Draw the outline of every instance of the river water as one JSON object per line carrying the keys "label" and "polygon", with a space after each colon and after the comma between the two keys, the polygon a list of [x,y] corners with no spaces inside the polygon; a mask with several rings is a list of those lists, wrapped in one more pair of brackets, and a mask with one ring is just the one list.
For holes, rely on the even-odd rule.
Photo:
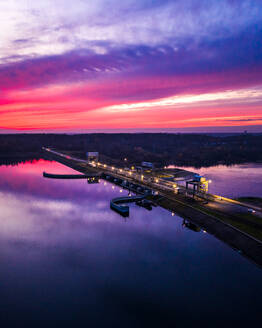
{"label": "river water", "polygon": [[209,185],[209,192],[223,196],[228,197],[234,198],[247,196],[262,197],[262,164],[252,163],[235,165],[229,166],[221,165],[205,168],[197,169],[193,167],[179,167],[181,168],[198,173],[199,174],[206,177],[212,181]]}
{"label": "river water", "polygon": [[[84,180],[53,180],[42,178],[42,171],[54,173],[70,173],[74,171],[58,163],[41,160],[14,166],[0,166],[0,327],[169,327],[214,327],[253,326],[260,321],[262,286],[262,270],[223,243],[207,233],[192,231],[182,227],[182,218],[160,208],[154,208],[151,212],[131,204],[130,217],[124,219],[109,208],[109,199],[128,193],[104,181],[91,185]],[[234,168],[229,172],[220,168],[203,169],[213,181],[214,189],[217,181],[217,192],[229,196],[262,195],[256,180],[261,178],[261,167],[247,166]],[[222,185],[221,171],[227,178]]]}

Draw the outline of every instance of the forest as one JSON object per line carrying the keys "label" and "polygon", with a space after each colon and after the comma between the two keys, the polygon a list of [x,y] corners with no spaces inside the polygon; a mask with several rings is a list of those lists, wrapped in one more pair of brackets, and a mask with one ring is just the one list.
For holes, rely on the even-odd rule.
{"label": "forest", "polygon": [[[111,163],[122,165],[127,162],[130,164],[139,164],[143,161],[149,161],[154,163],[158,167],[168,165],[204,167],[220,164],[228,165],[249,162],[262,162],[262,134],[247,134],[249,133],[231,135],[191,134],[146,133],[122,134],[77,134],[73,135],[65,134],[0,134],[0,164],[15,164],[22,161],[44,158],[42,147],[51,147],[61,151],[66,151],[85,159],[86,151],[99,151],[102,160]],[[123,162],[126,157],[127,161]]]}

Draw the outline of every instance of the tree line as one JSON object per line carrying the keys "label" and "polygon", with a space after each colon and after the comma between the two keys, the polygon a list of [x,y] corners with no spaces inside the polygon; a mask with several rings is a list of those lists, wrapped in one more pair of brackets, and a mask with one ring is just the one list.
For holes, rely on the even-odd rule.
{"label": "tree line", "polygon": [[103,159],[108,162],[123,165],[126,163],[131,164],[138,164],[142,161],[154,162],[156,166],[162,166],[172,164],[179,166],[193,166],[197,167],[223,164],[227,165],[248,162],[257,162],[262,161],[262,134],[236,134],[230,135],[222,134],[218,135],[200,134],[179,134],[157,133],[117,134],[111,134],[95,133],[93,134],[78,134],[74,135],[64,134],[4,134],[0,135],[0,162],[7,160],[11,161],[44,157],[42,150],[42,146],[47,147],[52,147],[62,151],[66,151],[74,154],[84,159],[86,151],[98,151]]}

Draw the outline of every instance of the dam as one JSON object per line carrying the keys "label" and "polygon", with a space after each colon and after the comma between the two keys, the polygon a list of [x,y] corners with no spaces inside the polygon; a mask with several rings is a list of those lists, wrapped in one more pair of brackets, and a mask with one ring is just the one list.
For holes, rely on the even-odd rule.
{"label": "dam", "polygon": [[[262,243],[260,239],[246,231],[240,229],[233,223],[249,224],[257,231],[261,231],[262,227],[261,220],[254,220],[255,216],[259,218],[261,214],[258,208],[254,209],[255,213],[248,213],[248,205],[240,202],[235,203],[234,200],[223,200],[222,197],[202,192],[189,190],[185,187],[173,182],[163,180],[149,175],[139,174],[123,168],[118,168],[102,163],[90,163],[84,160],[75,158],[61,152],[55,151],[49,148],[42,148],[49,157],[86,175],[96,174],[100,174],[101,179],[108,180],[112,183],[124,187],[125,183],[135,193],[151,198],[154,196],[160,196],[157,204],[173,213],[174,212],[223,241],[257,264],[262,265]],[[235,208],[240,206],[244,215],[240,215],[236,213]],[[248,222],[250,217],[252,221]],[[126,212],[130,210],[125,209]]]}

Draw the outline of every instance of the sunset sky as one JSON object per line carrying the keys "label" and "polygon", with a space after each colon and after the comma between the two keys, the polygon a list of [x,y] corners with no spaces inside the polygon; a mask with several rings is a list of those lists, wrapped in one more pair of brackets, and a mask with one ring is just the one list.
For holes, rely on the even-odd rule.
{"label": "sunset sky", "polygon": [[112,131],[127,129],[134,131],[164,130],[185,131],[262,131],[262,0],[69,0],[0,0],[0,132],[53,131],[61,132]]}

